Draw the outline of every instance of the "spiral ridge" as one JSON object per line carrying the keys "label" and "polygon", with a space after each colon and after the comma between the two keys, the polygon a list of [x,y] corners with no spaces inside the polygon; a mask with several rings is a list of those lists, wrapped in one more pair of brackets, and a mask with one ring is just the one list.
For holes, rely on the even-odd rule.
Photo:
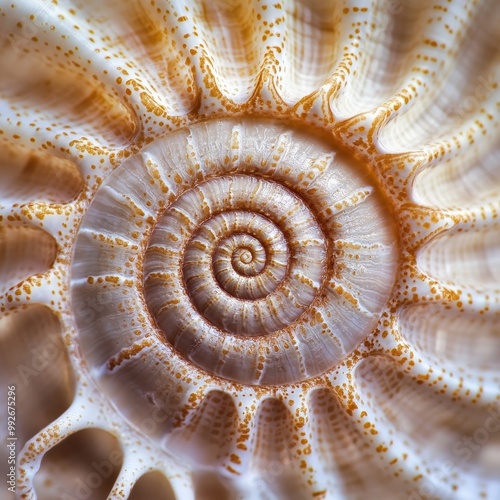
{"label": "spiral ridge", "polygon": [[[91,206],[84,223],[93,233],[106,234],[106,225],[117,219],[127,221],[129,229],[112,228],[127,241],[139,239],[137,264],[141,273],[136,289],[139,302],[144,303],[150,316],[148,328],[177,354],[212,375],[247,384],[278,384],[298,382],[321,374],[342,360],[374,327],[391,291],[395,273],[395,233],[390,216],[373,182],[355,165],[322,140],[276,122],[233,119],[199,123],[156,141],[121,166],[122,176],[114,175],[96,196],[95,207],[110,213],[109,220],[96,229]],[[113,261],[122,258],[114,246]],[[96,276],[104,272],[96,268]]]}
{"label": "spiral ridge", "polygon": [[[201,317],[224,332],[247,336],[260,336],[280,330],[293,323],[310,305],[320,288],[327,258],[326,245],[321,230],[307,206],[291,192],[275,182],[248,176],[225,176],[205,182],[186,192],[168,209],[156,226],[145,259],[145,280],[147,299],[159,325],[174,345],[181,341],[178,336],[188,337],[185,333],[192,318],[187,307],[192,301]],[[217,278],[211,262],[216,249],[218,255],[217,268],[221,267],[220,254],[225,250],[216,243],[219,238],[232,238],[233,242],[244,239],[247,245],[235,247],[237,254],[251,257],[253,252],[259,252],[265,274],[261,278],[261,273],[248,277],[230,273],[228,286],[232,293]],[[170,307],[185,287],[186,293],[183,297],[182,306]],[[293,243],[289,253],[286,244],[287,240]],[[259,245],[248,246],[250,238]],[[273,238],[281,244],[274,248]],[[191,239],[194,230],[198,235]],[[233,251],[231,262],[236,259]],[[177,269],[179,261],[184,263]],[[269,241],[266,234],[272,237]]]}

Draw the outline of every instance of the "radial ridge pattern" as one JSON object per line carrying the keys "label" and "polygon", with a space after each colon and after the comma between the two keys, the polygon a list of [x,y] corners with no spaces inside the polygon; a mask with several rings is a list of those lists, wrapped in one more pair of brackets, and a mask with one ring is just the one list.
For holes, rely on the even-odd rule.
{"label": "radial ridge pattern", "polygon": [[[357,1],[175,0],[13,0],[0,5],[0,381],[16,395],[15,493],[2,488],[1,497],[47,500],[61,499],[296,500],[317,499],[500,499],[500,271],[500,30],[500,3],[488,0],[361,0]],[[1,402],[2,439],[12,432],[12,410]],[[0,471],[8,477],[10,449],[1,447]]]}

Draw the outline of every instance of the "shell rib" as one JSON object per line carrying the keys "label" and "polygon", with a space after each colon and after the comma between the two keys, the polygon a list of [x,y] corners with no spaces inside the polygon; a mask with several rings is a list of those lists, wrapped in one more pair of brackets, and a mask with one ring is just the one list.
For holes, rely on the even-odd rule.
{"label": "shell rib", "polygon": [[[2,385],[16,387],[16,477],[14,499],[231,499],[388,498],[398,500],[500,498],[500,273],[500,140],[500,4],[489,0],[231,1],[106,0],[66,1],[15,0],[0,6],[0,368]],[[9,473],[9,450],[4,446],[0,455],[2,473]],[[2,433],[7,431],[8,412],[2,401]]]}

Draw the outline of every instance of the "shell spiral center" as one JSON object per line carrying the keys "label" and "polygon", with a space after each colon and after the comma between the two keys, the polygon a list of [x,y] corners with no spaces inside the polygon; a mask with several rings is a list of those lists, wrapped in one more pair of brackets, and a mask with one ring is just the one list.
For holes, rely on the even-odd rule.
{"label": "shell spiral center", "polygon": [[[200,123],[157,140],[121,166],[100,189],[82,223],[76,246],[77,257],[73,277],[73,299],[86,292],[107,293],[110,304],[122,321],[124,332],[111,334],[102,322],[77,320],[82,343],[96,363],[108,363],[108,368],[116,369],[146,349],[167,350],[212,375],[243,384],[270,385],[299,382],[322,374],[340,362],[373,330],[392,290],[396,269],[396,233],[385,202],[365,171],[320,139],[273,121],[231,119]],[[101,342],[109,344],[109,357],[97,360],[89,344],[97,330]],[[98,263],[86,258],[97,247],[100,258]]]}

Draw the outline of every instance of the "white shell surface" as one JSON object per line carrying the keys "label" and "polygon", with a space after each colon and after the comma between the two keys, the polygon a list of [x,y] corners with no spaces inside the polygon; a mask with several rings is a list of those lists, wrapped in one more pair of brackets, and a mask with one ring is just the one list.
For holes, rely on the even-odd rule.
{"label": "white shell surface", "polygon": [[[180,499],[437,498],[500,498],[500,225],[500,144],[498,128],[500,113],[500,5],[493,1],[424,0],[316,2],[216,1],[16,1],[0,3],[0,370],[3,387],[16,386],[17,433],[16,496],[4,488],[5,498],[176,498]],[[2,447],[2,474],[8,472],[8,449]],[[2,400],[2,434],[7,430],[7,407]]]}

